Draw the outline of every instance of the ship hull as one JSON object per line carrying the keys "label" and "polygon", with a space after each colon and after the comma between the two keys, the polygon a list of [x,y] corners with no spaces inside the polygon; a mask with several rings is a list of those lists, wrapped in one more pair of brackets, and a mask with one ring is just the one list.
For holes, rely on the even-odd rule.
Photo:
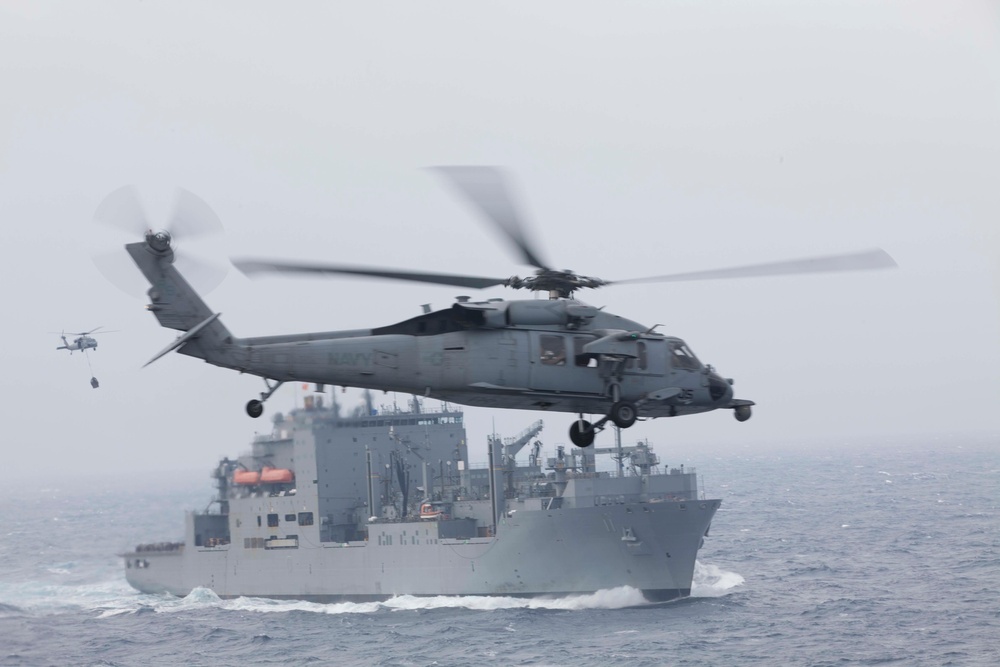
{"label": "ship hull", "polygon": [[208,588],[224,599],[243,596],[323,602],[384,600],[399,595],[428,596],[446,595],[531,597],[585,594],[625,586],[641,590],[648,601],[659,602],[689,595],[697,552],[719,503],[716,499],[684,502],[634,503],[510,513],[498,522],[496,537],[442,538],[438,521],[375,523],[369,527],[369,540],[343,543],[298,544],[295,548],[248,549],[237,543],[212,547],[183,547],[168,551],[147,550],[125,554],[127,582],[145,593],[168,593],[182,597],[198,587]]}

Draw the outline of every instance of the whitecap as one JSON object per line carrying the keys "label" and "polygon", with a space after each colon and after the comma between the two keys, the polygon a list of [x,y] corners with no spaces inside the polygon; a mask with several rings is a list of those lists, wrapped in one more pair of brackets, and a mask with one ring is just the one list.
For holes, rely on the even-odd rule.
{"label": "whitecap", "polygon": [[720,597],[729,594],[735,588],[744,584],[746,579],[737,573],[724,570],[715,565],[709,564],[703,564],[699,561],[696,561],[691,593],[691,597]]}

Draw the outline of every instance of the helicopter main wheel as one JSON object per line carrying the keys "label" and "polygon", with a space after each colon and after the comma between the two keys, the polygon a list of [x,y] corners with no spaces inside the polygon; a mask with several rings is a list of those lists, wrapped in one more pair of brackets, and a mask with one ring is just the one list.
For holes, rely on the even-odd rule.
{"label": "helicopter main wheel", "polygon": [[259,418],[263,413],[264,407],[263,402],[256,399],[251,399],[246,405],[246,413],[252,418]]}
{"label": "helicopter main wheel", "polygon": [[750,406],[746,405],[742,405],[734,408],[734,416],[736,420],[740,422],[744,422],[748,420],[752,415],[752,411]]}
{"label": "helicopter main wheel", "polygon": [[619,401],[612,405],[609,415],[612,422],[620,428],[629,428],[636,422],[638,415],[636,407],[633,403],[626,401]]}
{"label": "helicopter main wheel", "polygon": [[584,420],[575,420],[569,430],[569,435],[572,443],[577,446],[583,448],[590,446],[594,442],[595,436],[595,430],[591,423]]}

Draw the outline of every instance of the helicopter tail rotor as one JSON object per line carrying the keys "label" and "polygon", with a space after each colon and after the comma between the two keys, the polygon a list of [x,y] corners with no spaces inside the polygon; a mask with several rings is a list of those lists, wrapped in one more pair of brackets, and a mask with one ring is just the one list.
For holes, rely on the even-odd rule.
{"label": "helicopter tail rotor", "polygon": [[113,251],[103,250],[109,245],[119,245],[123,231],[131,241],[144,239],[151,250],[160,253],[173,252],[176,265],[200,292],[208,292],[220,284],[228,271],[228,265],[201,258],[198,254],[222,257],[221,238],[224,229],[220,219],[203,199],[186,190],[177,187],[166,224],[160,229],[150,223],[135,186],[122,186],[108,195],[96,209],[93,219],[99,229],[119,233],[115,242],[103,234],[97,234],[102,250],[92,253],[92,260],[100,272],[112,283],[130,295],[140,297],[146,288],[136,274],[134,265],[120,249]]}

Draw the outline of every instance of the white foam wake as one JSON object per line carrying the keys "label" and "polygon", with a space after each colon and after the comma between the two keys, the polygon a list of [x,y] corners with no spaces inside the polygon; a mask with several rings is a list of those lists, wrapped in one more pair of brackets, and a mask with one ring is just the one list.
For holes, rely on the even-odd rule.
{"label": "white foam wake", "polygon": [[99,617],[103,618],[138,611],[144,608],[160,613],[180,613],[210,608],[256,613],[285,613],[294,611],[324,614],[367,614],[381,610],[402,611],[454,608],[486,611],[502,609],[547,609],[560,610],[617,609],[648,604],[640,590],[626,586],[587,594],[548,598],[544,597],[524,598],[493,596],[442,596],[422,597],[403,595],[381,602],[361,602],[321,603],[302,601],[244,597],[223,600],[209,589],[197,588],[184,598],[167,596],[137,595],[112,601],[105,601]]}
{"label": "white foam wake", "polygon": [[745,580],[743,576],[737,573],[724,570],[712,564],[706,564],[696,561],[692,585],[691,596],[700,598],[709,597],[719,597],[727,595],[732,592],[735,588],[744,584]]}
{"label": "white foam wake", "polygon": [[[563,610],[616,609],[648,605],[640,590],[627,586],[598,591],[594,593],[553,597],[524,598],[505,596],[444,596],[422,597],[403,595],[381,602],[352,602],[326,603],[246,597],[222,600],[208,588],[198,588],[182,599],[168,595],[138,594],[123,581],[117,580],[78,586],[44,584],[29,582],[0,588],[0,601],[22,609],[43,613],[59,613],[68,609],[95,611],[100,619],[136,612],[181,613],[210,608],[257,613],[286,613],[295,611],[324,614],[370,614],[381,610],[404,611],[453,608],[486,611],[504,609],[540,609]],[[723,570],[715,565],[696,563],[692,591],[692,597],[717,597],[725,595],[745,582],[741,575]]]}
{"label": "white foam wake", "polygon": [[627,586],[623,586],[588,594],[572,595],[556,598],[539,597],[533,598],[525,598],[486,596],[441,596],[429,597],[399,596],[380,604],[384,607],[395,610],[405,610],[451,608],[463,608],[475,610],[516,609],[546,609],[569,610],[596,609],[617,609],[648,604],[640,590]]}

